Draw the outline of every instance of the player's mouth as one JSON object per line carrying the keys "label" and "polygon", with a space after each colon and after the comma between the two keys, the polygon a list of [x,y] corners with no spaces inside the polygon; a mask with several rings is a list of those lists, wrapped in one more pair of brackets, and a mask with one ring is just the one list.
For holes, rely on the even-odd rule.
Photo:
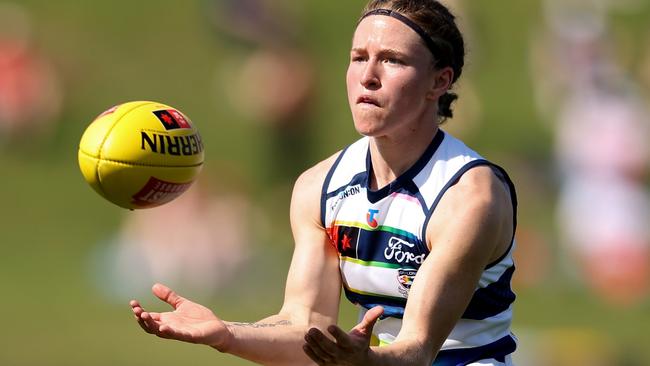
{"label": "player's mouth", "polygon": [[357,99],[357,104],[368,105],[376,106],[379,107],[380,105],[378,101],[374,98],[370,96],[366,95],[363,95],[358,98]]}

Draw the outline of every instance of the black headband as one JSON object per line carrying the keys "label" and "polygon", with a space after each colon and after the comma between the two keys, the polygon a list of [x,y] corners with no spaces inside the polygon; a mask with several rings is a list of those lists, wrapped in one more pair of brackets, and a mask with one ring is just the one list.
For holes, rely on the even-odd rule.
{"label": "black headband", "polygon": [[403,15],[395,11],[388,9],[375,9],[363,14],[359,20],[359,22],[370,15],[383,15],[392,17],[400,21],[409,27],[419,35],[425,43],[427,47],[431,52],[436,60],[441,62],[443,67],[451,64],[448,59],[447,61],[444,53],[440,51],[440,46],[415,22]]}

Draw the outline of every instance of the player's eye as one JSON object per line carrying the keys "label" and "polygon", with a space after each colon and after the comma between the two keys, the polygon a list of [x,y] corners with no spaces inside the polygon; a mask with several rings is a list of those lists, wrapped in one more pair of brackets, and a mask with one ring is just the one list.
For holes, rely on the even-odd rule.
{"label": "player's eye", "polygon": [[352,56],[351,54],[350,60],[353,62],[363,62],[367,60],[367,59],[365,56],[357,54],[353,54]]}

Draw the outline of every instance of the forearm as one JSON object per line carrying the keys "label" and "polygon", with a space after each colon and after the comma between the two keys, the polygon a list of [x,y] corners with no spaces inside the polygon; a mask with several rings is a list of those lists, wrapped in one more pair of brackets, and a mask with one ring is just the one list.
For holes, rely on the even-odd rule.
{"label": "forearm", "polygon": [[215,348],[222,352],[231,354],[250,361],[265,365],[309,365],[313,364],[301,349],[304,342],[304,335],[309,326],[295,323],[287,316],[276,315],[253,323],[227,322],[226,324],[231,334],[227,342],[221,346]]}
{"label": "forearm", "polygon": [[302,174],[296,182],[292,195],[290,215],[292,231],[295,241],[295,247],[286,283],[284,303],[278,314],[251,324],[241,323],[226,323],[229,335],[224,347],[216,348],[222,351],[263,365],[284,365],[291,366],[314,365],[303,350],[306,332],[312,327],[324,328],[337,322],[341,288],[338,253],[332,246],[324,229],[320,224],[320,206],[321,188],[328,171],[337,156],[333,156],[326,163],[322,163]]}

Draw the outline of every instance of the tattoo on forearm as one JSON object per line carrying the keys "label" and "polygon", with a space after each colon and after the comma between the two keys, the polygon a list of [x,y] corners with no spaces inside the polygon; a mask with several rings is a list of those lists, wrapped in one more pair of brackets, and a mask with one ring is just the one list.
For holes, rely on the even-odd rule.
{"label": "tattoo on forearm", "polygon": [[230,323],[231,325],[243,327],[258,328],[265,328],[281,326],[287,326],[292,325],[291,321],[287,320],[279,320],[279,321],[272,323],[248,323],[234,322]]}

